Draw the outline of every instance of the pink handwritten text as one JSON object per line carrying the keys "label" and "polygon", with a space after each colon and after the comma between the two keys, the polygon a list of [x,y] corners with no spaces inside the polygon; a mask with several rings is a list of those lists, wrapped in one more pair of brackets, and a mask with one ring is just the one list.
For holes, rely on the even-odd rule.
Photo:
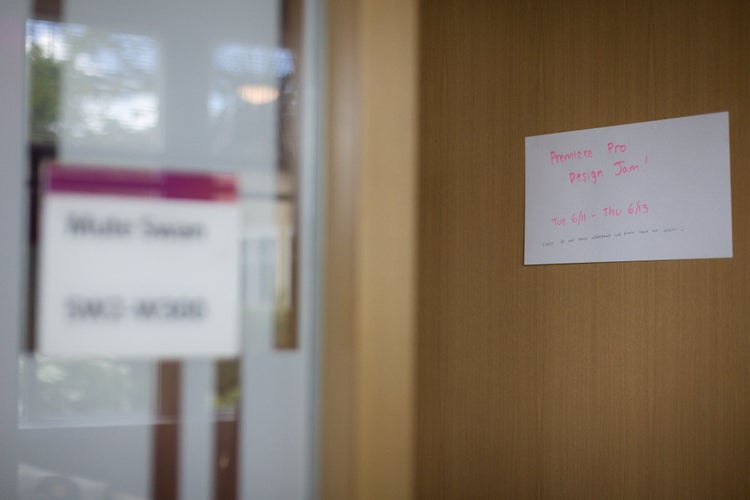
{"label": "pink handwritten text", "polygon": [[627,209],[618,207],[607,206],[601,209],[605,217],[619,217],[624,214],[633,215],[647,215],[650,210],[648,204],[639,200],[628,204]]}
{"label": "pink handwritten text", "polygon": [[608,152],[609,155],[620,152],[621,153],[625,153],[627,150],[627,145],[623,144],[618,144],[611,142],[609,142],[607,146]]}
{"label": "pink handwritten text", "polygon": [[[629,173],[640,171],[640,165],[633,163],[627,163],[623,160],[619,160],[612,163],[615,169],[614,173],[616,177]],[[626,153],[629,147],[625,144],[620,144],[613,142],[608,142],[607,147],[608,155],[610,156],[622,153]],[[645,163],[648,163],[648,155],[645,158]]]}
{"label": "pink handwritten text", "polygon": [[592,150],[578,150],[566,153],[559,153],[553,150],[550,153],[550,161],[552,165],[563,163],[572,160],[576,160],[591,159],[593,156]]}
{"label": "pink handwritten text", "polygon": [[598,220],[604,220],[599,216],[603,215],[605,219],[632,216],[643,216],[650,213],[650,208],[648,204],[640,200],[636,200],[626,205],[621,205],[617,206],[609,205],[602,208],[600,212],[588,212],[584,210],[576,210],[571,212],[569,216],[555,216],[550,219],[551,223],[556,227],[566,226],[578,226],[589,223],[594,223]]}
{"label": "pink handwritten text", "polygon": [[604,174],[601,169],[599,170],[595,170],[580,172],[569,172],[569,179],[571,184],[578,182],[586,183],[590,180],[594,185]]}
{"label": "pink handwritten text", "polygon": [[[598,184],[612,174],[614,178],[619,178],[627,174],[631,174],[643,171],[644,167],[648,167],[648,155],[641,161],[636,163],[628,159],[632,152],[627,144],[611,141],[607,143],[607,154],[611,159],[611,166],[603,169],[593,168],[583,168],[579,170],[572,169],[568,170],[568,184]],[[592,150],[588,149],[579,149],[564,153],[559,153],[553,150],[550,151],[550,161],[551,165],[563,164],[569,161],[590,159],[594,157]]]}
{"label": "pink handwritten text", "polygon": [[589,221],[596,219],[597,215],[596,213],[592,213],[588,214],[583,210],[578,210],[571,213],[570,217],[555,216],[550,219],[554,226],[580,225]]}
{"label": "pink handwritten text", "polygon": [[639,171],[640,167],[638,164],[627,165],[624,161],[620,160],[613,163],[613,166],[616,168],[615,172],[615,176],[620,176],[627,173]]}

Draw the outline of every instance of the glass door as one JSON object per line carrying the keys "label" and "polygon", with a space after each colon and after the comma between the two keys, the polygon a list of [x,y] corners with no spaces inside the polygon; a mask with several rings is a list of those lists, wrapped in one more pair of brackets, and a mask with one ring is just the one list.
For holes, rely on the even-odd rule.
{"label": "glass door", "polygon": [[[16,498],[188,499],[315,498],[315,366],[317,311],[316,67],[317,3],[304,0],[130,0],[29,0],[20,43],[3,32],[4,48],[21,47],[25,85],[2,86],[3,100],[24,99],[23,151],[27,159],[3,167],[4,183],[18,186],[24,202],[3,220],[25,228],[16,261],[23,266],[21,292],[6,283],[4,292],[24,313],[4,331],[2,351],[15,353],[15,385],[2,380],[2,406],[15,405],[15,411],[0,419],[13,458],[1,462],[3,478],[13,466]],[[9,6],[5,16],[18,27],[19,11]]]}

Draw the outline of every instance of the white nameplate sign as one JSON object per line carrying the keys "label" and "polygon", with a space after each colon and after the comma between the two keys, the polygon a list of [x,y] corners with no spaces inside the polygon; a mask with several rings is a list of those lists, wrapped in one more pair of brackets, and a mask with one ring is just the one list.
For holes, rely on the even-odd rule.
{"label": "white nameplate sign", "polygon": [[539,264],[713,258],[732,258],[732,236],[728,112],[529,137],[526,138],[526,173],[525,264]]}
{"label": "white nameplate sign", "polygon": [[37,319],[37,350],[44,355],[74,357],[197,357],[235,356],[239,349],[240,284],[239,280],[240,222],[235,179],[229,175],[200,174],[97,168],[72,168],[53,165],[45,172],[41,217]]}

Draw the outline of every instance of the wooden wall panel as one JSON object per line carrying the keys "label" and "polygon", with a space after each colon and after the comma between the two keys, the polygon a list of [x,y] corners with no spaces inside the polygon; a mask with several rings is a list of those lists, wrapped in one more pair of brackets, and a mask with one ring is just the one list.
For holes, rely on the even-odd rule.
{"label": "wooden wall panel", "polygon": [[414,497],[416,355],[415,350],[416,297],[417,147],[417,2],[413,0],[333,0],[327,4],[327,144],[326,187],[325,310],[321,367],[321,476],[320,497],[329,500],[400,500]]}
{"label": "wooden wall panel", "polygon": [[[750,498],[750,35],[750,2],[739,0],[673,1],[651,0],[510,1],[432,0],[420,4],[420,179],[417,498]],[[690,115],[725,110],[730,112],[734,245],[734,259],[539,266],[523,267],[524,197],[524,136]]]}

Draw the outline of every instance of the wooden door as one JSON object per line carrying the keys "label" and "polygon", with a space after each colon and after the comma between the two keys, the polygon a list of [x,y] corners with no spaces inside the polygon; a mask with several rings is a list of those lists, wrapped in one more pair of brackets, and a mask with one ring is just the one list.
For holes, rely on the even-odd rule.
{"label": "wooden door", "polygon": [[[750,2],[743,0],[575,0],[482,1],[438,0],[420,3],[420,178],[418,311],[417,498],[746,498],[750,497],[750,49]],[[729,110],[734,258],[721,259],[540,266],[523,266],[524,204],[524,136]]]}

